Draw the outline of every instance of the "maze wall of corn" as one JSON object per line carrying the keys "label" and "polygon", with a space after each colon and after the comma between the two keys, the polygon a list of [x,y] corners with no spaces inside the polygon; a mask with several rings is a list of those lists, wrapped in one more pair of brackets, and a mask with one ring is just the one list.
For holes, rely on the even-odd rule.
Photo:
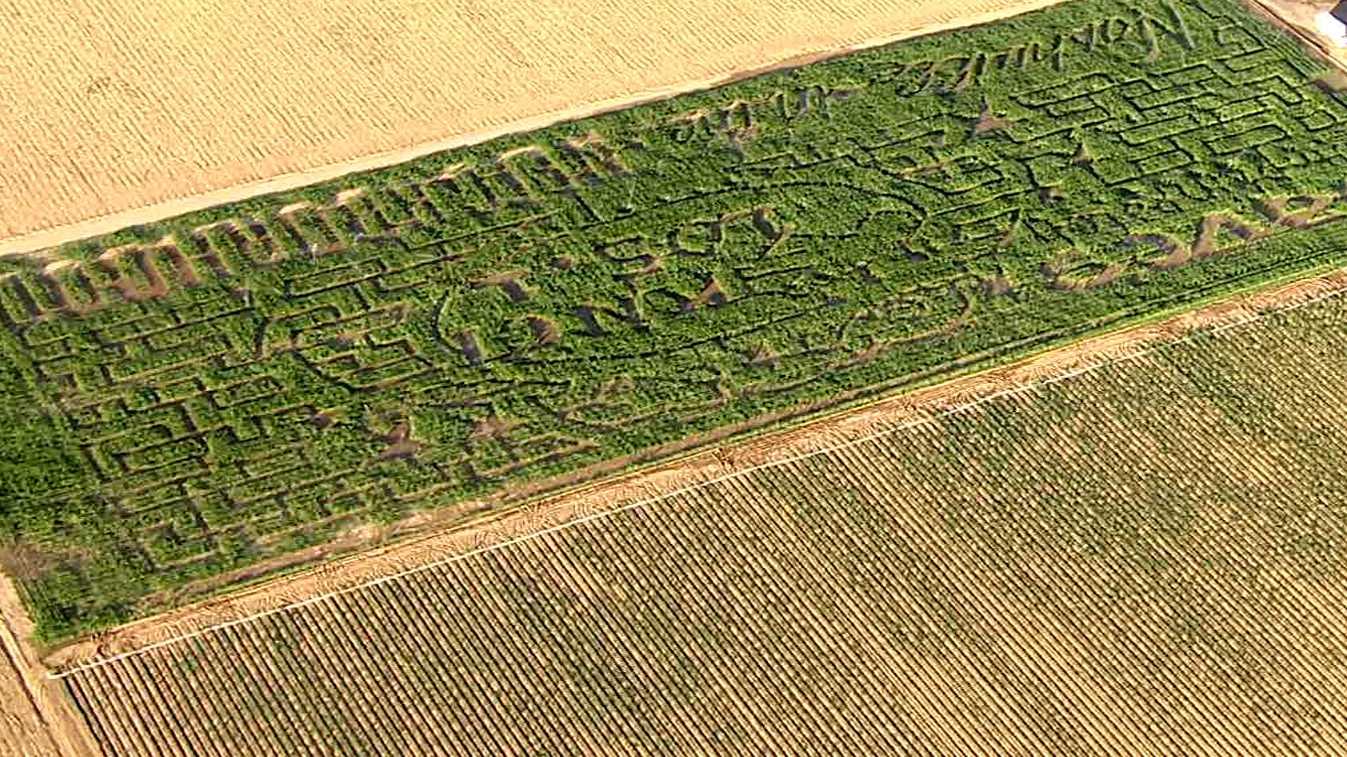
{"label": "maze wall of corn", "polygon": [[420,509],[460,508],[462,520],[563,481],[579,482],[599,463],[640,463],[697,434],[752,431],[799,413],[917,385],[1255,284],[1347,260],[1347,97],[1291,39],[1232,0],[1082,0],[991,25],[924,38],[441,155],[281,196],[259,198],[0,263],[0,560],[17,579],[45,640],[57,640],[173,605],[178,588]]}
{"label": "maze wall of corn", "polygon": [[812,456],[758,470],[71,673],[62,682],[108,754],[844,754],[1343,754],[1347,741],[1347,423],[1339,409],[1347,388],[1347,301],[1338,296],[1215,332]]}

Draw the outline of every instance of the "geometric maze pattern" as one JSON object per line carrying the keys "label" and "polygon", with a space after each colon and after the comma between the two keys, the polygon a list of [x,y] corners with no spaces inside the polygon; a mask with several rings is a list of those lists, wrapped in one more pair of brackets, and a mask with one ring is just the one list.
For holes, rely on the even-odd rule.
{"label": "geometric maze pattern", "polygon": [[[209,211],[37,257],[0,260],[0,347],[22,372],[26,404],[51,415],[87,469],[87,485],[46,493],[46,534],[20,537],[83,549],[71,569],[94,587],[114,576],[142,578],[125,600],[324,539],[342,528],[423,508],[449,506],[512,484],[549,477],[792,407],[931,377],[1340,253],[1347,238],[1347,98],[1314,85],[1315,64],[1276,31],[1227,0],[1128,3],[1088,0],[977,29],[914,41],[422,160],[302,193]],[[61,519],[61,512],[93,513],[98,526]],[[41,575],[26,582],[36,605],[45,602]]]}

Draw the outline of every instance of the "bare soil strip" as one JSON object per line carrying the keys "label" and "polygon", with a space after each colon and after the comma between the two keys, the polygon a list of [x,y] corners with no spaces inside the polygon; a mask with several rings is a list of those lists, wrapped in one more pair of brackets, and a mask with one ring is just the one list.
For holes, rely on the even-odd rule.
{"label": "bare soil strip", "polygon": [[1338,0],[1250,0],[1249,4],[1254,10],[1288,31],[1303,43],[1340,67],[1347,71],[1347,49],[1335,47],[1319,32],[1315,20],[1317,15],[1334,7]]}
{"label": "bare soil strip", "polygon": [[1061,0],[866,0],[860,3],[831,0],[707,0],[642,6],[638,23],[628,3],[500,3],[361,0],[335,8],[305,0],[256,5],[245,0],[212,0],[183,13],[179,3],[143,2],[130,12],[117,0],[0,0],[0,112],[23,114],[0,127],[0,175],[5,178],[0,206],[0,253],[31,251],[252,196],[290,189],[472,143],[708,87],[767,71],[951,28],[984,23],[1052,5]]}
{"label": "bare soil strip", "polygon": [[13,584],[8,578],[0,577],[0,642],[5,656],[0,665],[0,746],[4,754],[26,757],[48,757],[93,755],[83,724],[71,711],[63,694],[52,682],[31,648],[23,641],[31,637],[32,625],[28,620]]}
{"label": "bare soil strip", "polygon": [[[1320,276],[1259,290],[1151,324],[1102,335],[1016,363],[825,417],[796,429],[714,449],[548,499],[460,529],[426,533],[335,560],[318,567],[138,621],[50,652],[43,661],[53,669],[67,671],[169,644],[217,627],[238,624],[284,609],[459,558],[523,538],[532,538],[615,512],[633,508],[759,468],[787,463],[807,456],[852,445],[904,426],[925,423],[936,417],[969,409],[996,397],[1077,376],[1114,361],[1133,358],[1202,329],[1224,329],[1260,318],[1264,313],[1293,308],[1347,291],[1347,268]],[[424,515],[412,520],[431,522],[434,516]],[[416,523],[393,527],[407,529]]]}

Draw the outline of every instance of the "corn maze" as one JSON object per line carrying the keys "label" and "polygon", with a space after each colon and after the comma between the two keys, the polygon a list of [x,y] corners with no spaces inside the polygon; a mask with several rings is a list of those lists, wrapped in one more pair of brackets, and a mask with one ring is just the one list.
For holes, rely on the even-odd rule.
{"label": "corn maze", "polygon": [[426,754],[1342,754],[1347,748],[1347,465],[1347,424],[1338,408],[1347,388],[1347,301],[1333,298],[1027,390],[836,449],[756,470],[135,654],[71,671],[61,680],[108,754]]}
{"label": "corn maze", "polygon": [[458,507],[464,517],[607,465],[640,462],[698,435],[745,432],[799,412],[917,384],[1257,282],[1347,258],[1347,96],[1319,80],[1320,64],[1231,0],[1082,1],[985,27],[939,35],[441,155],[311,189],[227,206],[0,263],[0,351],[4,352],[0,518],[6,568],[18,577],[44,637],[55,640],[171,604],[173,589],[420,509]]}

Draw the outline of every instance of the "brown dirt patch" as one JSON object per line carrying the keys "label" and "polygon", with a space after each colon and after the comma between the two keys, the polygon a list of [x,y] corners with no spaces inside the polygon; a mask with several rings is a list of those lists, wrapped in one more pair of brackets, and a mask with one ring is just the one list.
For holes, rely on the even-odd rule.
{"label": "brown dirt patch", "polygon": [[35,652],[24,640],[31,638],[33,627],[10,580],[0,576],[0,644],[3,648],[3,659],[0,663],[0,743],[5,754],[26,757],[56,757],[93,755],[92,742],[79,719],[74,716],[55,682],[49,679]]}

